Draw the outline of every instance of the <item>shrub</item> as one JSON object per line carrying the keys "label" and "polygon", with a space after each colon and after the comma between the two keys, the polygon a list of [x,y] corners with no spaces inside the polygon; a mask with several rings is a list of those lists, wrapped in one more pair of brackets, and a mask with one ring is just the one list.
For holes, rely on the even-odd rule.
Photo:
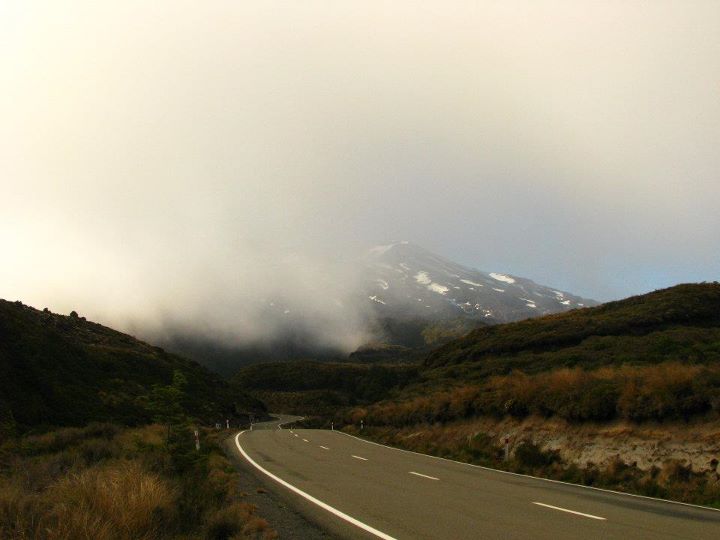
{"label": "shrub", "polygon": [[514,458],[521,466],[532,469],[542,468],[560,462],[560,458],[558,453],[554,451],[544,451],[536,444],[531,441],[527,440],[521,443],[519,447],[515,451]]}
{"label": "shrub", "polygon": [[206,527],[206,537],[210,540],[226,540],[242,532],[245,525],[255,511],[255,507],[246,503],[237,503],[217,510],[208,517]]}

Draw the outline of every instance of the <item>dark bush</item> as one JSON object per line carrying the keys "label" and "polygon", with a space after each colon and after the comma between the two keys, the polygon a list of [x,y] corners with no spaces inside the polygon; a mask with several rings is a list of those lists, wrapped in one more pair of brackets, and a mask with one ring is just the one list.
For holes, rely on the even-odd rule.
{"label": "dark bush", "polygon": [[515,451],[514,458],[521,465],[532,469],[543,468],[561,461],[559,455],[556,451],[544,451],[536,444],[526,439]]}

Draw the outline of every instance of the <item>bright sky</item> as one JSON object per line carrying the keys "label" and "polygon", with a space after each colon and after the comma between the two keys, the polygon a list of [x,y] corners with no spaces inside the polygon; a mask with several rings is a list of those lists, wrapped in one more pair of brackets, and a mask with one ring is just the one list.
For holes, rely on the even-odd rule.
{"label": "bright sky", "polygon": [[280,294],[316,299],[311,287],[319,272],[329,275],[339,296],[354,277],[336,261],[363,246],[404,238],[472,267],[517,275],[602,301],[683,282],[720,279],[720,1],[337,2],[33,1],[0,2],[0,297],[117,320],[137,317],[160,320],[181,307],[189,317],[203,318],[210,310],[229,325],[253,326],[252,313],[239,323],[234,319],[246,299]]}

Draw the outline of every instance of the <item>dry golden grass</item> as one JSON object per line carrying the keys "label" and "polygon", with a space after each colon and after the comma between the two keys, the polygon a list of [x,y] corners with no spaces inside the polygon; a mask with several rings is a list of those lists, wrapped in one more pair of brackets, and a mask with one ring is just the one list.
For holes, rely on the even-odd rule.
{"label": "dry golden grass", "polygon": [[53,501],[57,524],[49,538],[89,538],[98,531],[107,531],[115,538],[151,539],[159,536],[161,526],[172,520],[176,495],[168,483],[156,475],[145,471],[136,462],[126,462],[109,466],[93,468],[65,478],[50,488],[47,495]]}
{"label": "dry golden grass", "polygon": [[[241,502],[242,494],[238,492],[237,472],[224,456],[219,445],[219,435],[208,433],[204,440],[206,453],[197,455],[192,447],[175,456],[164,443],[165,429],[160,425],[118,431],[118,427],[89,427],[81,429],[72,428],[26,438],[0,448],[0,539],[75,540],[150,540],[170,538],[265,539],[275,538],[274,532],[265,521],[255,515],[255,507]],[[175,464],[176,458],[185,460],[179,469]]]}
{"label": "dry golden grass", "polygon": [[5,481],[0,486],[0,537],[17,538],[32,538],[52,540],[91,539],[129,539],[148,540],[161,537],[162,527],[172,520],[176,495],[168,483],[157,476],[142,470],[139,464],[132,461],[87,469],[79,473],[63,477],[41,492],[28,492],[15,482]]}
{"label": "dry golden grass", "polygon": [[517,370],[505,375],[492,376],[479,384],[438,391],[401,401],[387,401],[362,408],[357,408],[345,414],[345,422],[357,425],[363,418],[366,424],[403,426],[426,422],[446,422],[479,416],[506,416],[523,417],[534,414],[546,417],[555,416],[574,422],[611,420],[619,418],[636,422],[685,419],[711,414],[720,415],[720,367],[672,362],[665,362],[657,365],[603,367],[596,370],[586,370],[579,368],[564,368],[532,375]]}

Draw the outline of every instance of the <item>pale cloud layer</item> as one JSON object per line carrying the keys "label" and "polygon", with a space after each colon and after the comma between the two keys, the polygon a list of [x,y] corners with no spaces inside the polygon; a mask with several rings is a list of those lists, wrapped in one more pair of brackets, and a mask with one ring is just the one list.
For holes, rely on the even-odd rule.
{"label": "pale cloud layer", "polygon": [[[720,278],[720,2],[219,2],[47,2],[7,1],[0,3],[0,251],[0,296],[62,311],[73,309],[119,326],[140,325],[159,331],[171,323],[241,339],[271,334],[276,323],[244,307],[277,295],[308,306],[311,322],[326,341],[350,347],[362,339],[358,313],[337,321],[326,300],[348,301],[355,278],[352,265],[341,263],[363,245],[405,238],[470,266],[519,275],[603,301],[680,282]],[[318,297],[318,282],[329,282],[325,297]]]}

